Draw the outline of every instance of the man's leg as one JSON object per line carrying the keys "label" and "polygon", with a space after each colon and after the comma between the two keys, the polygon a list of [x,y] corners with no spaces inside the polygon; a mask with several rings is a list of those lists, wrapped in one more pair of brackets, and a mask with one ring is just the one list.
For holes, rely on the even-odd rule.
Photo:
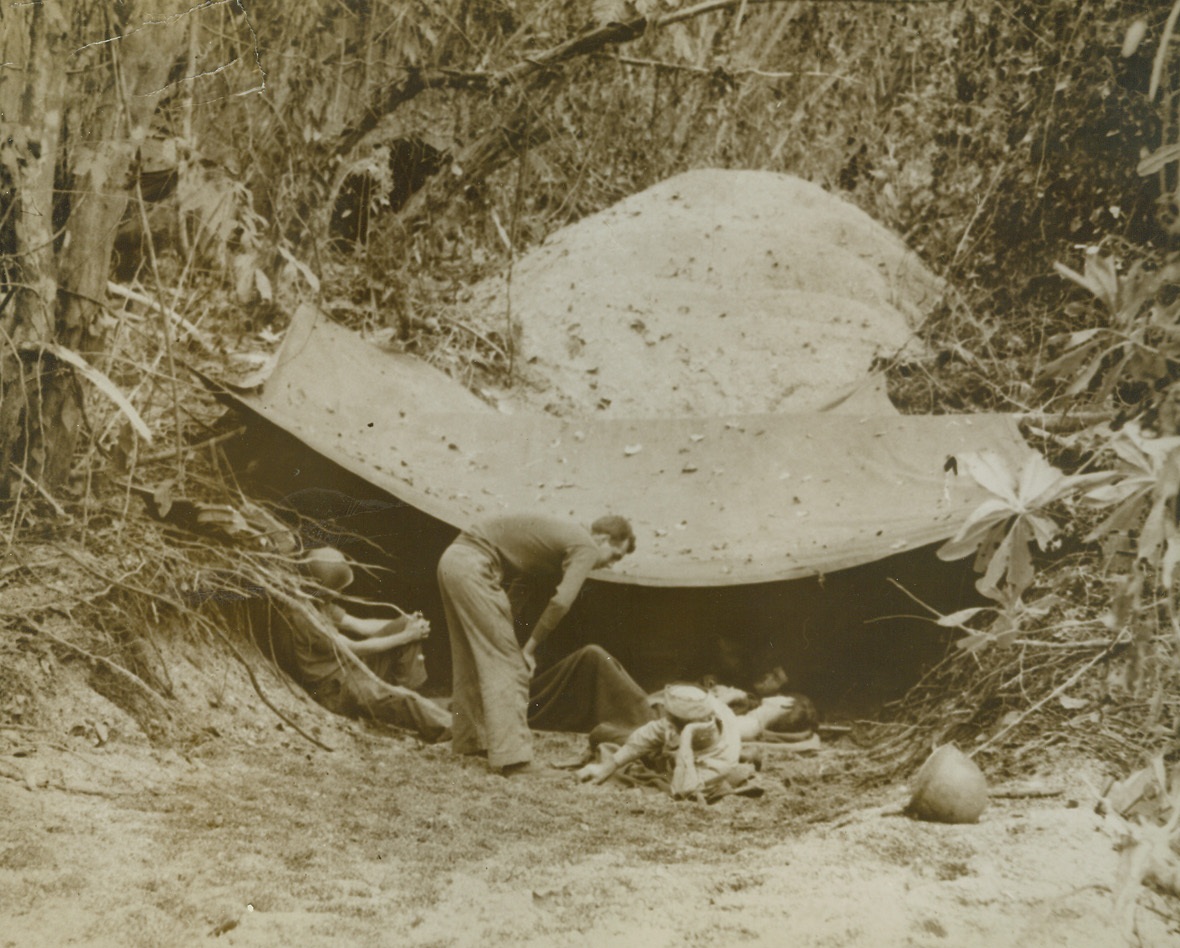
{"label": "man's leg", "polygon": [[448,631],[452,664],[452,693],[453,733],[452,748],[458,754],[476,754],[487,750],[477,665],[462,620],[462,611],[453,599],[453,593],[459,590],[466,578],[465,571],[471,567],[467,550],[451,546],[442,554],[437,570],[438,580]]}
{"label": "man's leg", "polygon": [[529,725],[538,730],[565,731],[587,733],[600,724],[616,725],[621,733],[626,733],[657,717],[644,692],[616,659],[598,645],[590,645],[579,649],[535,675],[530,685]]}
{"label": "man's leg", "polygon": [[472,645],[480,668],[480,683],[486,726],[489,765],[498,769],[531,762],[533,757],[532,736],[527,723],[529,672],[516,637],[506,596],[503,596],[503,611],[490,613]]}
{"label": "man's leg", "polygon": [[363,661],[379,678],[389,683],[413,690],[418,690],[425,682],[428,676],[420,643],[414,642],[395,649],[363,657]]}
{"label": "man's leg", "polygon": [[428,742],[444,741],[450,738],[452,717],[450,712],[414,691],[384,682],[372,675],[364,665],[347,669],[343,683],[342,710],[349,715],[362,715],[415,732]]}
{"label": "man's leg", "polygon": [[[498,769],[532,760],[532,740],[527,721],[529,673],[515,635],[510,604],[495,566],[477,550],[453,545],[439,562],[439,576],[455,660],[459,656],[455,673],[468,675],[465,681],[456,681],[452,704],[455,715],[456,750],[463,751],[457,739],[477,723],[480,709],[490,766]],[[478,702],[472,701],[471,678],[478,686]]]}

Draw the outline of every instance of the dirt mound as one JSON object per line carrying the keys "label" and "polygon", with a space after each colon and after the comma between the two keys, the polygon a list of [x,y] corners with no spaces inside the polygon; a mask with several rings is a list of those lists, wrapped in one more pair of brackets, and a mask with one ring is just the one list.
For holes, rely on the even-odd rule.
{"label": "dirt mound", "polygon": [[510,312],[519,327],[516,360],[524,384],[498,393],[504,408],[544,409],[564,415],[594,411],[614,417],[696,416],[813,410],[831,401],[865,377],[875,356],[892,354],[908,343],[941,285],[901,240],[861,211],[807,181],[766,171],[698,170],[676,176],[558,232],[516,263],[509,282],[503,277],[480,284],[467,306],[485,320]]}

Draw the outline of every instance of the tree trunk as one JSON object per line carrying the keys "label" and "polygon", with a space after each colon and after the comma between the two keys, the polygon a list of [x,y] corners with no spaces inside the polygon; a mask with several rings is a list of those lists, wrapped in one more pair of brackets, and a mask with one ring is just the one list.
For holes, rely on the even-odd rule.
{"label": "tree trunk", "polygon": [[52,340],[56,318],[57,281],[54,254],[53,212],[55,168],[64,117],[66,73],[53,59],[63,49],[67,31],[61,6],[37,4],[0,12],[3,22],[2,60],[24,65],[23,72],[0,72],[0,107],[4,121],[0,143],[0,165],[6,184],[3,212],[11,218],[13,247],[0,248],[17,261],[4,297],[8,303],[0,318],[0,496],[10,496],[24,484],[17,471],[41,481],[50,470],[59,475],[64,465],[62,454],[73,452],[73,425],[66,438],[45,437],[51,426],[68,423],[72,399],[55,393],[77,392],[69,373],[34,348]]}
{"label": "tree trunk", "polygon": [[[128,199],[126,183],[139,142],[153,113],[174,55],[185,50],[186,25],[164,19],[129,27],[131,2],[121,5],[122,22],[111,24],[98,3],[89,15],[66,4],[9,4],[0,11],[0,60],[16,66],[0,73],[0,222],[10,217],[12,227],[0,226],[0,253],[16,263],[0,276],[0,499],[18,498],[30,479],[50,489],[68,475],[83,422],[81,388],[72,370],[45,348],[52,344],[75,350],[101,350],[101,339],[93,333],[110,268],[113,238]],[[121,32],[119,40],[84,48],[94,35],[111,35]],[[62,180],[70,181],[68,201],[54,186]],[[87,69],[68,69],[83,57],[94,60]]]}

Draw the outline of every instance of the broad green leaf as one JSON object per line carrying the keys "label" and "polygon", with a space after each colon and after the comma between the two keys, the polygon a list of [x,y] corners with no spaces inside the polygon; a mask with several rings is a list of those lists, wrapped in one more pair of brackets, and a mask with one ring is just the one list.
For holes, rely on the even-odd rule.
{"label": "broad green leaf", "polygon": [[[972,510],[957,533],[936,551],[941,560],[956,560],[975,553],[975,571],[982,574],[975,584],[980,593],[1002,604],[1012,615],[1013,628],[1019,627],[1018,617],[1027,613],[1019,598],[1036,580],[1031,546],[1035,542],[1041,550],[1048,550],[1059,531],[1057,523],[1045,510],[1052,504],[1084,491],[1090,491],[1101,498],[1100,488],[1110,491],[1111,481],[1120,477],[1119,471],[1102,471],[1070,476],[1052,465],[1039,453],[1031,452],[1016,470],[1005,459],[991,451],[960,455],[960,465],[992,495]],[[1138,496],[1133,486],[1110,496]],[[1137,504],[1142,505],[1142,491]]]}
{"label": "broad green leaf", "polygon": [[1155,438],[1144,435],[1135,428],[1135,433],[1128,436],[1135,438],[1134,444],[1148,460],[1149,465],[1147,469],[1154,473],[1171,456],[1180,450],[1180,437],[1170,436]]}
{"label": "broad green leaf", "polygon": [[1084,273],[1079,273],[1066,265],[1059,262],[1054,263],[1055,270],[1062,276],[1081,286],[1106,305],[1111,312],[1116,311],[1118,290],[1117,273],[1109,260],[1094,255],[1087,257],[1084,266]]}
{"label": "broad green leaf", "polygon": [[957,611],[953,613],[941,616],[936,620],[936,624],[942,627],[953,628],[962,628],[966,622],[981,612],[986,611],[990,607],[972,607]]}
{"label": "broad green leaf", "polygon": [[1065,475],[1057,494],[1038,502],[1037,498],[1029,505],[1034,509],[1044,506],[1052,502],[1092,489],[1097,489],[1095,485],[1100,486],[1107,485],[1113,482],[1119,482],[1123,474],[1117,470],[1107,470],[1075,475]]}
{"label": "broad green leaf", "polygon": [[1112,312],[1117,311],[1120,307],[1120,280],[1115,259],[1092,254],[1085,257],[1084,272],[1088,280],[1102,289],[1098,295],[1108,306]]}
{"label": "broad green leaf", "polygon": [[1035,576],[1030,547],[1032,540],[1032,529],[1028,520],[1018,519],[1014,524],[1006,539],[1009,541],[1008,556],[1005,568],[1008,583],[1018,595],[1031,586]]}
{"label": "broad green leaf", "polygon": [[127,398],[109,377],[93,366],[77,353],[58,344],[48,344],[44,349],[75,368],[101,392],[105,395],[121,410],[137,433],[146,443],[151,444],[152,438],[150,430],[138,412]]}
{"label": "broad green leaf", "polygon": [[1180,144],[1172,143],[1161,147],[1147,156],[1141,159],[1136,169],[1138,174],[1145,177],[1153,175],[1170,163],[1180,158]]}
{"label": "broad green leaf", "polygon": [[1165,588],[1171,588],[1176,567],[1180,564],[1180,538],[1174,531],[1165,542],[1163,555],[1160,567],[1160,583]]}
{"label": "broad green leaf", "polygon": [[1173,451],[1164,458],[1157,474],[1156,495],[1165,498],[1174,498],[1180,491],[1180,451]]}
{"label": "broad green leaf", "polygon": [[259,296],[264,301],[269,302],[273,301],[273,290],[269,279],[263,270],[256,268],[254,272],[254,283]]}
{"label": "broad green leaf", "polygon": [[1003,500],[995,498],[988,498],[972,511],[958,532],[958,536],[966,536],[980,528],[989,529],[997,523],[1005,521],[1017,512],[1011,506]]}
{"label": "broad green leaf", "polygon": [[[986,545],[987,536],[994,531],[1001,531],[1011,515],[1011,511],[1003,510],[1001,516],[975,520],[968,530],[967,524],[956,536],[945,542],[937,551],[937,556],[944,561],[951,561],[963,558],[976,552]],[[986,500],[987,505],[995,502]]]}
{"label": "broad green leaf", "polygon": [[1071,482],[1067,475],[1047,462],[1041,455],[1034,453],[1028,459],[1020,471],[1017,489],[1017,499],[1025,509],[1036,509],[1057,500],[1062,492],[1070,488]]}
{"label": "broad green leaf", "polygon": [[1166,541],[1167,533],[1163,503],[1156,502],[1151,508],[1140,530],[1138,541],[1137,559],[1147,561],[1154,561],[1158,552]]}
{"label": "broad green leaf", "polygon": [[955,646],[959,649],[971,654],[976,654],[991,643],[991,637],[981,633],[973,632],[955,641]]}
{"label": "broad green leaf", "polygon": [[1114,532],[1125,532],[1137,527],[1148,499],[1148,491],[1141,491],[1129,497],[1112,511],[1110,515],[1092,529],[1086,536],[1086,542],[1094,542]]}
{"label": "broad green leaf", "polygon": [[1085,369],[1079,372],[1072,383],[1066,389],[1066,394],[1077,395],[1086,392],[1092,383],[1094,378],[1102,367],[1107,352],[1103,351],[1095,355]]}
{"label": "broad green leaf", "polygon": [[992,557],[1000,546],[1002,541],[1008,530],[1008,520],[996,524],[988,532],[981,541],[973,563],[973,570],[977,573],[982,573],[986,568]]}
{"label": "broad green leaf", "polygon": [[1028,514],[1025,520],[1039,548],[1043,551],[1047,550],[1053,539],[1057,536],[1058,530],[1057,524],[1049,518],[1038,514]]}
{"label": "broad green leaf", "polygon": [[1093,284],[1088,280],[1087,276],[1077,272],[1067,265],[1059,262],[1054,262],[1054,268],[1059,275],[1071,281],[1085,289],[1095,296],[1099,296],[1101,292],[1101,287]]}
{"label": "broad green leaf", "polygon": [[1091,358],[1093,351],[1098,345],[1097,339],[1081,345],[1077,348],[1071,348],[1055,359],[1046,364],[1040,371],[1040,376],[1048,378],[1061,378],[1074,379],[1083,365]]}
{"label": "broad green leaf", "polygon": [[1111,440],[1110,446],[1123,461],[1137,468],[1144,470],[1150,470],[1150,454],[1143,443],[1143,437],[1137,422],[1132,421],[1119,430]]}
{"label": "broad green leaf", "polygon": [[174,487],[174,482],[170,480],[166,480],[158,485],[153,492],[153,498],[159,517],[166,518],[171,510],[173,502],[172,492]]}
{"label": "broad green leaf", "polygon": [[1016,478],[1005,460],[995,452],[989,451],[963,453],[958,459],[963,468],[984,488],[999,497],[1009,502],[1012,507],[1017,506],[1016,493]]}
{"label": "broad green leaf", "polygon": [[1104,506],[1121,503],[1132,497],[1149,493],[1155,484],[1155,476],[1135,474],[1110,483],[1102,484],[1085,492],[1082,496],[1083,501],[1096,506]]}
{"label": "broad green leaf", "polygon": [[320,293],[320,283],[319,279],[307,264],[298,259],[290,250],[281,244],[277,244],[276,248],[279,253],[304,278],[314,293]]}
{"label": "broad green leaf", "polygon": [[977,588],[990,598],[998,598],[1000,584],[1010,564],[1014,531],[1009,531],[1005,536],[991,558],[983,575],[977,583]]}
{"label": "broad green leaf", "polygon": [[1070,347],[1080,346],[1091,341],[1096,341],[1098,337],[1104,330],[1101,328],[1092,328],[1073,332],[1068,334],[1069,342]]}

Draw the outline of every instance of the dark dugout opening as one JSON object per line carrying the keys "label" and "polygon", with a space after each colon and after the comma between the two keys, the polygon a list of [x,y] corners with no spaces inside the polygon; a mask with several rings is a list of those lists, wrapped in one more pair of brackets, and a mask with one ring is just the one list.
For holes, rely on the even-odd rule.
{"label": "dark dugout opening", "polygon": [[[696,680],[708,674],[741,688],[778,664],[790,677],[789,689],[807,694],[827,718],[868,715],[900,696],[946,653],[955,633],[936,625],[917,599],[944,614],[979,602],[969,564],[940,562],[930,546],[831,574],[790,581],[723,587],[654,587],[598,581],[588,583],[572,610],[547,644],[542,664],[583,644],[598,643],[616,656],[643,687],[654,690],[670,680]],[[304,546],[332,545],[375,570],[359,572],[351,593],[424,612],[434,630],[424,646],[430,678],[423,692],[442,695],[450,690],[449,644],[435,574],[438,559],[458,531],[394,497],[314,451],[276,425],[250,415],[245,433],[227,444],[227,455],[247,491],[275,504],[297,519]],[[548,596],[548,590],[511,590],[524,615],[519,631],[522,638]]]}
{"label": "dark dugout opening", "polygon": [[375,174],[370,170],[357,170],[346,176],[336,196],[329,228],[336,248],[343,251],[368,242],[373,224],[373,217],[380,212],[395,213],[403,207],[412,195],[423,187],[429,179],[449,164],[450,155],[417,138],[393,139],[381,145],[388,154],[386,174]]}

